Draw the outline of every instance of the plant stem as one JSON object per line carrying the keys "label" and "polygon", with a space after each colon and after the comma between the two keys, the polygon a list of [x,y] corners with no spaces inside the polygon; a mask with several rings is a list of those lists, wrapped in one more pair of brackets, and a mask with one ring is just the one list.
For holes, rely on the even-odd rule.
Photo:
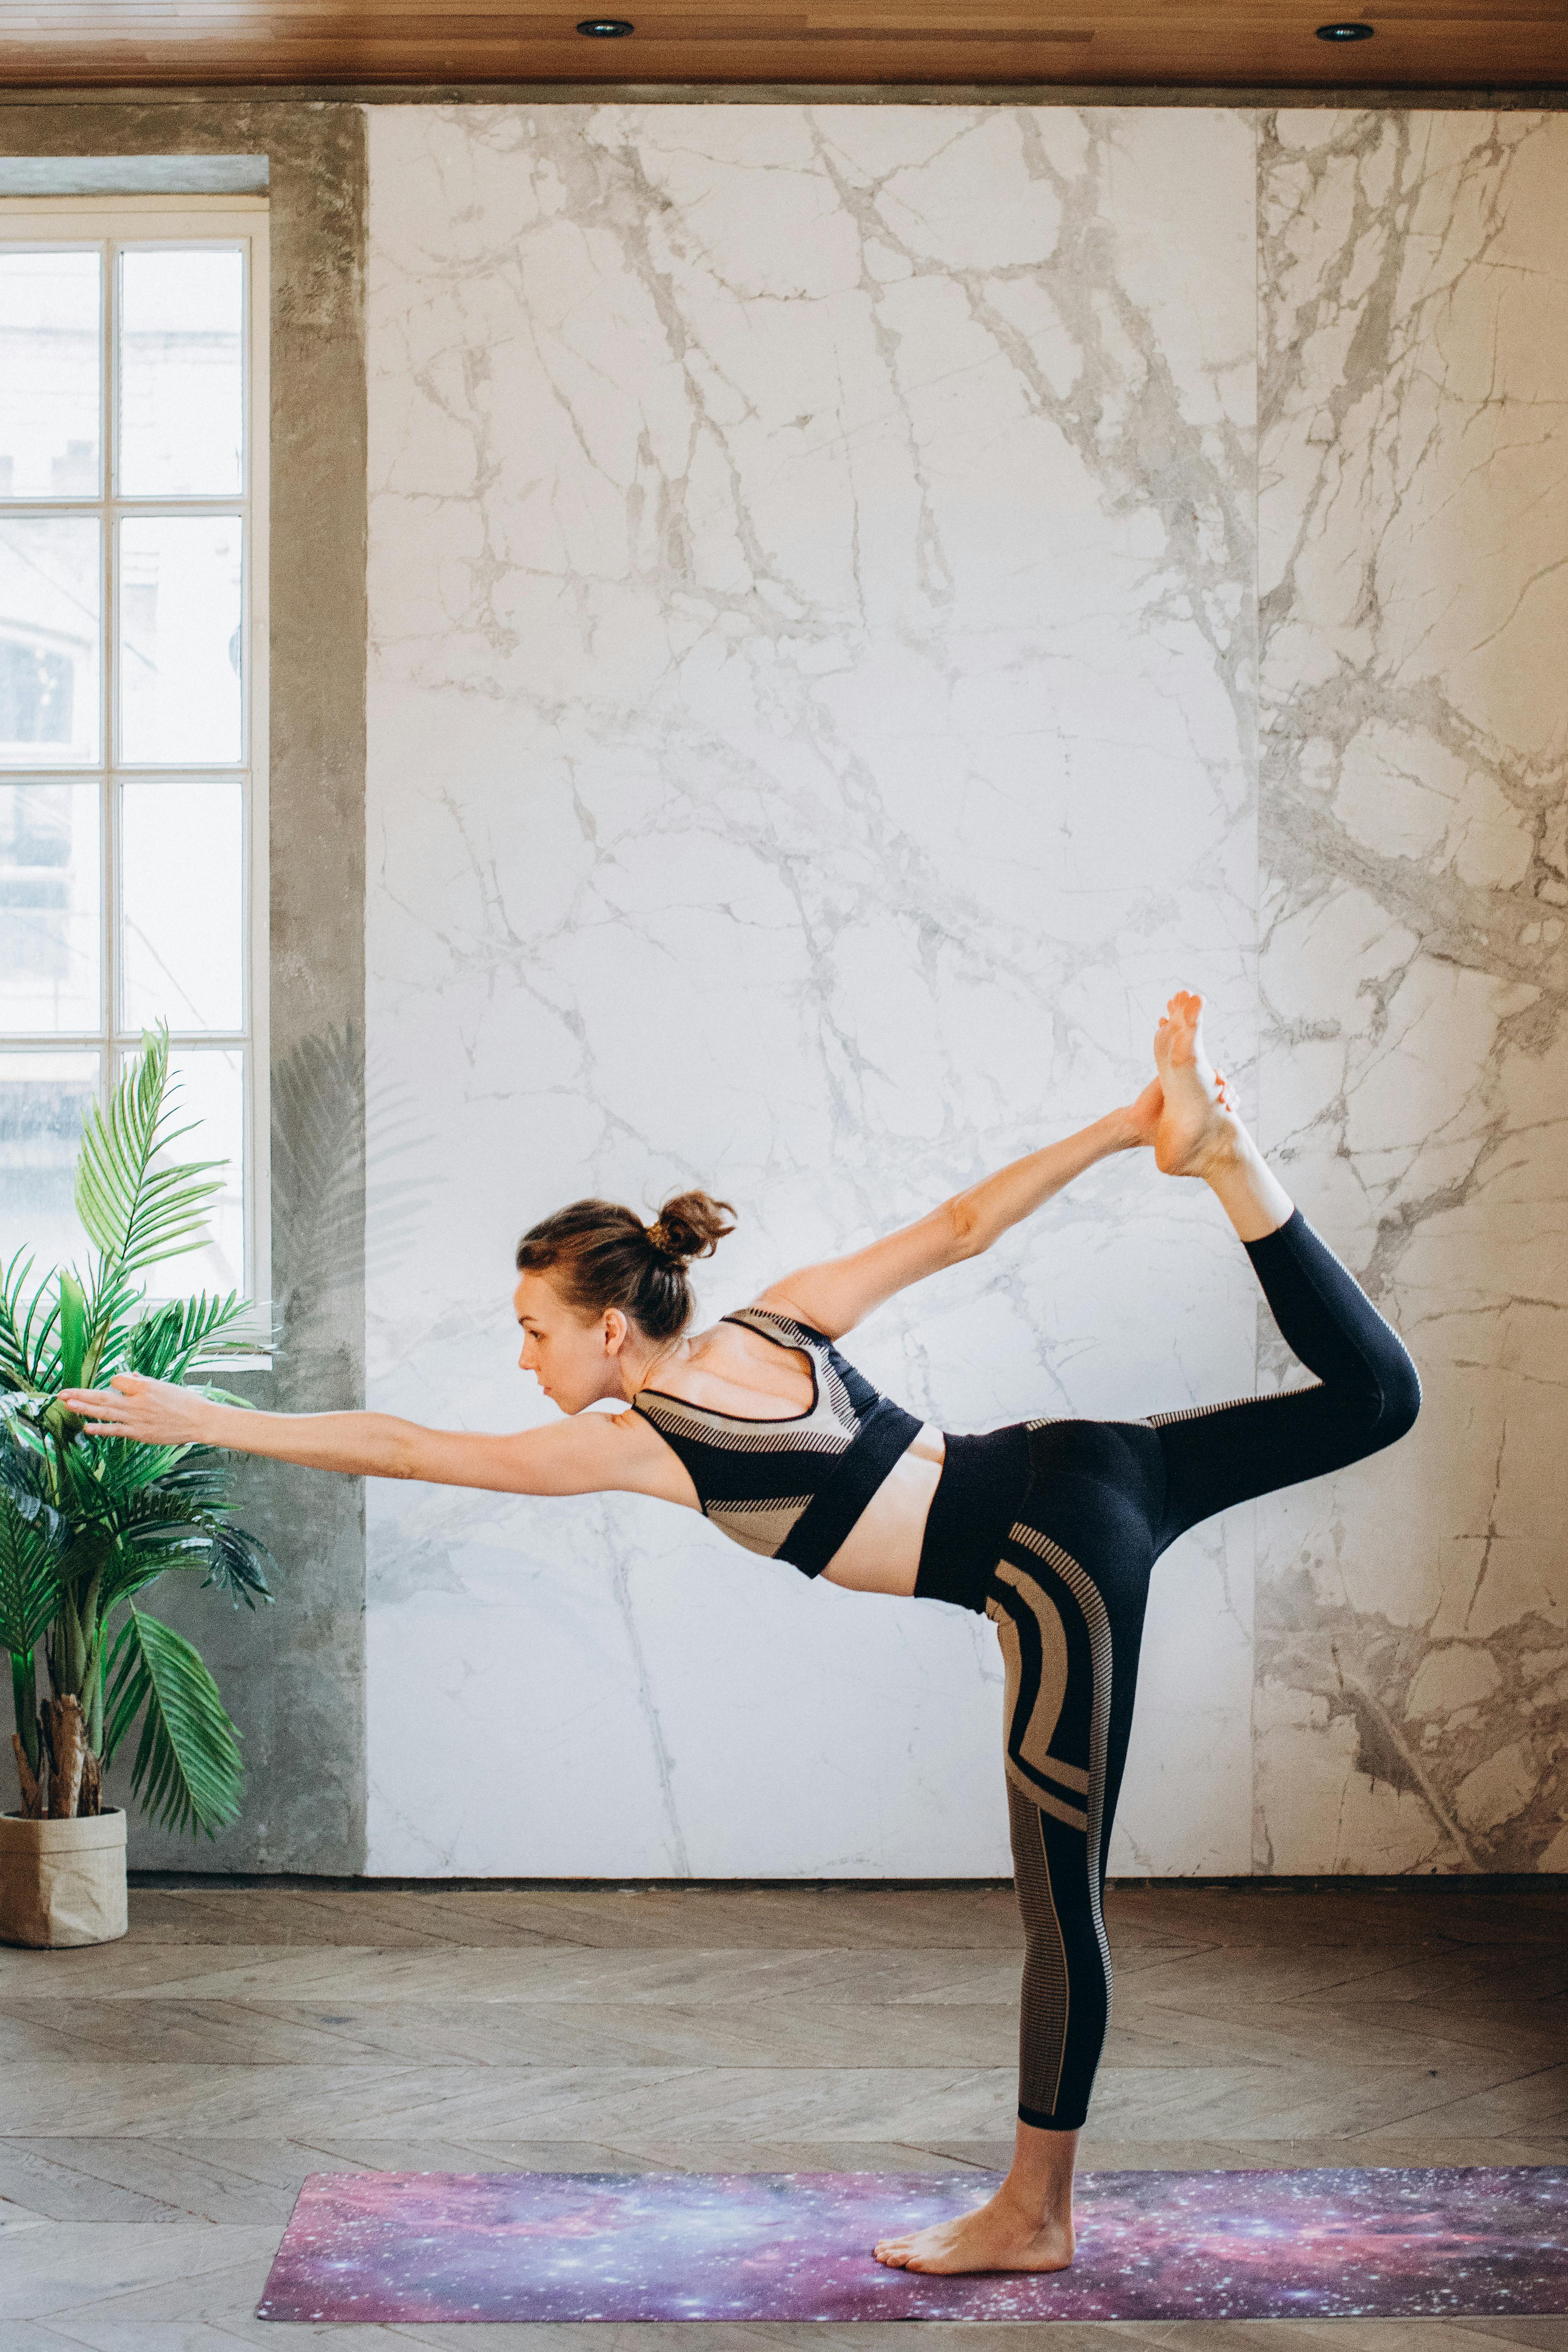
{"label": "plant stem", "polygon": [[43,1805],[38,1776],[27,1757],[18,1735],[13,1733],[13,1748],[17,1768],[23,1817],[32,1819],[42,1818]]}
{"label": "plant stem", "polygon": [[100,1630],[90,1662],[86,1696],[87,1734],[89,1747],[94,1757],[99,1753],[102,1744],[104,1707],[104,1647]]}
{"label": "plant stem", "polygon": [[51,1683],[56,1696],[78,1695],[82,1686],[86,1659],[81,1619],[74,1595],[68,1590],[63,1592],[53,1632],[50,1660]]}
{"label": "plant stem", "polygon": [[41,1754],[37,1714],[35,1653],[31,1648],[24,1654],[11,1654],[14,1707],[16,1730],[29,1768],[35,1776],[38,1773]]}
{"label": "plant stem", "polygon": [[85,1726],[78,1698],[72,1693],[46,1701],[44,1712],[50,1759],[49,1817],[65,1820],[77,1817],[86,1760]]}

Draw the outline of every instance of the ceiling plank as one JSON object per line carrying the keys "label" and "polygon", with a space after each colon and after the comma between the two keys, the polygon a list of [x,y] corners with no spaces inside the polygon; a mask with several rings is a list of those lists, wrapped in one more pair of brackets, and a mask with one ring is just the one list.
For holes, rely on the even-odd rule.
{"label": "ceiling plank", "polygon": [[1568,0],[1404,0],[1364,13],[1374,38],[1333,46],[1315,37],[1333,9],[1316,0],[1093,0],[1093,5],[1025,5],[1015,0],[808,0],[808,5],[624,0],[637,28],[630,38],[592,40],[577,35],[572,7],[481,5],[470,0],[0,0],[0,89],[68,89],[542,83],[929,83],[1264,88],[1321,92],[1329,103],[1340,90],[1546,89],[1568,83]]}

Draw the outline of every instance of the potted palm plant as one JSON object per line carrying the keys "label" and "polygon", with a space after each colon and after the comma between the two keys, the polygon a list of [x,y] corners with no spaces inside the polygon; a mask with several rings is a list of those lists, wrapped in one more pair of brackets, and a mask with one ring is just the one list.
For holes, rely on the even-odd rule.
{"label": "potted palm plant", "polygon": [[[211,1675],[193,1644],[145,1607],[147,1590],[168,1572],[195,1572],[237,1604],[269,1601],[267,1549],[230,1517],[227,1456],[206,1445],[152,1446],[89,1434],[59,1392],[106,1381],[117,1370],[193,1381],[256,1341],[237,1329],[252,1302],[202,1294],[149,1306],[142,1276],[154,1265],[204,1244],[204,1203],[221,1187],[220,1160],[173,1162],[170,1148],[192,1127],[174,1128],[166,1030],[146,1033],[105,1114],[95,1105],[85,1121],[75,1176],[76,1210],[94,1251],[86,1271],[55,1268],[36,1281],[21,1249],[0,1270],[0,1639],[10,1653],[21,1811],[0,1816],[0,1939],[39,1946],[102,1942],[126,1931],[125,1813],[102,1805],[103,1774],[139,1724],[130,1785],[139,1801],[161,1824],[214,1834],[237,1815],[243,1769],[237,1738]],[[204,1381],[204,1393],[231,1404],[246,1402]]]}

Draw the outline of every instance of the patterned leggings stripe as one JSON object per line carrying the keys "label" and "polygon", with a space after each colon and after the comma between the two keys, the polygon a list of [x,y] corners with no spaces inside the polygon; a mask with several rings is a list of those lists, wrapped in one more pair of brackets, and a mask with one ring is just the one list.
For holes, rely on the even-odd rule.
{"label": "patterned leggings stripe", "polygon": [[1110,2018],[1111,1967],[1102,1905],[1106,1855],[1126,1755],[1150,1576],[1158,1557],[1191,1527],[1236,1503],[1343,1468],[1392,1444],[1414,1424],[1420,1404],[1419,1376],[1397,1335],[1297,1210],[1284,1226],[1246,1247],[1281,1334],[1315,1381],[1314,1385],[1115,1423],[1054,1415],[1023,1425],[1027,1469],[1004,1432],[985,1440],[1009,1466],[1006,1504],[964,1589],[996,1623],[1006,1666],[1005,1762],[1016,1885],[1026,1934],[1019,2112],[1025,2124],[1059,2131],[1082,2126]]}
{"label": "patterned leggings stripe", "polygon": [[1040,1528],[1018,1521],[1009,1531],[1009,1549],[1029,1556],[1029,1567],[1012,1558],[999,1562],[987,1607],[998,1625],[1008,1671],[1005,1750],[1015,1883],[1026,1935],[1024,1996],[1020,2006],[1019,2115],[1037,2127],[1071,2127],[1076,2116],[1061,2122],[1064,2098],[1071,2109],[1086,2101],[1109,2019],[1113,1975],[1102,1910],[1103,1847],[1113,1668],[1111,1628],[1102,1598],[1077,1561]]}

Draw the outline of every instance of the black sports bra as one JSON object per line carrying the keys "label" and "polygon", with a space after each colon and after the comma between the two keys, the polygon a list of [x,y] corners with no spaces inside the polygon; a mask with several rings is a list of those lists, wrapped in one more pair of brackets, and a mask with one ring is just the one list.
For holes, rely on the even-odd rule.
{"label": "black sports bra", "polygon": [[883,1396],[844,1360],[826,1335],[775,1311],[755,1306],[723,1318],[810,1359],[814,1400],[807,1412],[779,1420],[732,1415],[651,1388],[641,1389],[632,1402],[669,1444],[690,1473],[703,1511],[723,1532],[753,1552],[787,1560],[811,1578],[826,1567],[924,1423]]}

